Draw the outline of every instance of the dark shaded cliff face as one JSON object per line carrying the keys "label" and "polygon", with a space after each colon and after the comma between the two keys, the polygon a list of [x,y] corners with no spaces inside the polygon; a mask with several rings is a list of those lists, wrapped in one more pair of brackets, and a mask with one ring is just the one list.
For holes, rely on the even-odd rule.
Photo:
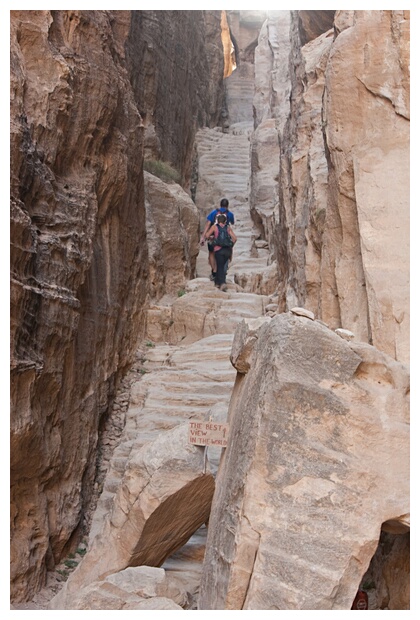
{"label": "dark shaded cliff face", "polygon": [[334,21],[335,11],[331,10],[319,11],[301,11],[303,10],[297,12],[299,17],[299,33],[302,45],[304,45],[313,40],[333,27]]}
{"label": "dark shaded cliff face", "polygon": [[[175,162],[186,176],[190,166],[195,126],[217,117],[217,97],[206,100],[211,76],[204,73],[210,62],[206,50],[206,20],[215,18],[200,11],[188,12],[188,25],[175,23],[172,12],[155,12],[105,11],[11,11],[11,23],[11,473],[11,588],[13,601],[25,600],[42,586],[46,569],[53,567],[80,528],[94,479],[98,425],[111,404],[119,379],[130,362],[143,327],[147,285],[147,255],[142,165],[144,140],[141,115],[144,104],[155,97],[156,133],[162,137],[162,156]],[[183,50],[173,47],[182,29],[184,36]],[[157,51],[152,61],[146,55],[151,41]],[[167,41],[172,41],[170,48],[159,48]]]}
{"label": "dark shaded cliff face", "polygon": [[130,76],[136,99],[147,126],[153,126],[153,139],[146,140],[146,152],[155,158],[170,162],[181,174],[183,187],[187,185],[190,176],[195,133],[198,127],[217,125],[222,104],[223,90],[223,71],[224,59],[221,35],[221,11],[133,11],[130,36],[127,45]]}

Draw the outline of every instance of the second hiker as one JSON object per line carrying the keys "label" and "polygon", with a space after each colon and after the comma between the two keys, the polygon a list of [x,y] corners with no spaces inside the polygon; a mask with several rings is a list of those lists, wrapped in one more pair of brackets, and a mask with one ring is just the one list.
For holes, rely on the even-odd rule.
{"label": "second hiker", "polygon": [[232,247],[237,240],[236,236],[227,221],[227,216],[224,214],[218,214],[216,217],[216,222],[205,234],[205,239],[208,239],[214,235],[213,250],[213,255],[216,265],[216,270],[214,278],[215,285],[223,291],[227,291],[226,276],[228,262],[232,255]]}
{"label": "second hiker", "polygon": [[[215,223],[217,214],[222,214],[226,215],[228,224],[234,224],[234,215],[229,209],[229,201],[225,198],[223,198],[220,203],[220,207],[211,211],[207,217],[206,225],[200,240],[201,245],[204,245],[205,239],[207,238],[206,235],[210,229]],[[210,279],[214,281],[216,273],[217,267],[213,249],[214,247],[213,243],[208,243],[208,261],[211,268],[211,272]]]}

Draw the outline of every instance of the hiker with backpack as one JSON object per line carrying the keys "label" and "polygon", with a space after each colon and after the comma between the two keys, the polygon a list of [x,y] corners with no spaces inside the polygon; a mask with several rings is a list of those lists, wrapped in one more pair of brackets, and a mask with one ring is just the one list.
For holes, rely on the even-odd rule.
{"label": "hiker with backpack", "polygon": [[216,222],[206,233],[205,238],[208,239],[214,235],[213,248],[213,253],[216,264],[215,282],[215,286],[223,291],[227,291],[226,277],[228,262],[232,255],[232,249],[237,240],[236,236],[230,226],[228,222],[226,214],[218,214],[216,217]]}
{"label": "hiker with backpack", "polygon": [[[207,217],[206,225],[200,240],[200,244],[204,245],[208,231],[215,223],[217,215],[222,214],[226,215],[228,225],[234,224],[234,214],[229,209],[229,201],[225,198],[223,198],[220,203],[220,207],[212,211]],[[214,254],[213,247],[214,247],[212,243],[208,243],[208,261],[211,268],[211,273],[210,278],[213,282],[215,279],[217,269],[216,260]]]}

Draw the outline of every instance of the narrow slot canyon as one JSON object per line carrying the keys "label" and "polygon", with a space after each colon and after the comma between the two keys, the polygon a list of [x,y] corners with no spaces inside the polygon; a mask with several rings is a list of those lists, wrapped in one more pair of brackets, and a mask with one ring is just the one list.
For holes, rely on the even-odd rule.
{"label": "narrow slot canyon", "polygon": [[[11,11],[11,610],[410,610],[409,227],[409,11]],[[202,237],[225,200],[236,241],[224,270],[210,267],[209,240]]]}

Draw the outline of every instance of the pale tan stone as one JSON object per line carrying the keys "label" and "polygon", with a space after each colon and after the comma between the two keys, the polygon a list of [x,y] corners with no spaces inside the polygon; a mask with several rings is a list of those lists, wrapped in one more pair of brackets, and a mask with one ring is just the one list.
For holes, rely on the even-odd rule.
{"label": "pale tan stone", "polygon": [[270,11],[266,21],[261,29],[255,53],[255,90],[253,102],[256,128],[251,137],[252,159],[252,168],[250,202],[251,215],[269,243],[271,255],[276,243],[276,227],[279,222],[279,178],[280,142],[284,126],[290,112],[290,104],[291,82],[288,58],[291,52],[290,30],[291,24],[291,11]]}
{"label": "pale tan stone", "polygon": [[[307,307],[334,329],[344,325],[361,341],[370,342],[402,362],[409,361],[408,238],[409,216],[409,13],[398,11],[336,11],[334,29],[328,29],[332,12],[299,12],[298,16],[281,17],[282,12],[268,20],[262,29],[256,53],[256,130],[252,136],[253,154],[251,203],[255,220],[276,250],[279,279],[280,309],[284,311],[295,305]],[[271,215],[267,179],[275,179],[276,136],[280,138],[280,216],[275,205]],[[293,75],[282,72],[273,77],[268,69],[274,69],[276,64],[291,67],[289,62],[279,62],[285,53],[275,39],[282,39],[283,50],[289,45],[287,56],[294,59]],[[275,97],[280,90],[276,85],[288,85],[291,95],[287,97],[288,107],[280,108]],[[287,34],[283,28],[287,18],[291,21]]]}
{"label": "pale tan stone", "polygon": [[260,327],[269,323],[270,318],[265,317],[261,317],[254,320],[246,320],[242,321],[236,330],[232,347],[230,358],[232,364],[240,374],[246,374],[248,371],[252,362],[252,357],[256,341],[260,334]]}
{"label": "pale tan stone", "polygon": [[140,566],[136,567],[129,567],[122,571],[110,575],[106,577],[105,582],[112,584],[129,593],[144,599],[159,597],[169,598],[182,607],[187,603],[187,595],[185,591],[179,588],[178,584],[175,584],[172,579],[168,577],[164,569],[150,566]]}
{"label": "pale tan stone", "polygon": [[254,345],[250,368],[235,384],[229,411],[230,430],[228,444],[217,474],[199,601],[199,609],[285,610],[350,609],[356,591],[376,549],[382,524],[392,523],[406,528],[409,505],[409,377],[407,368],[368,344],[347,342],[320,323],[284,313],[262,326]]}
{"label": "pale tan stone", "polygon": [[[185,605],[187,601],[186,591],[181,592],[178,587],[170,584],[163,569],[142,566],[144,567],[129,568],[109,576],[102,581],[96,581],[74,592],[67,600],[68,609],[80,610],[157,609],[182,609],[183,605],[176,603],[176,599]],[[57,607],[58,599],[53,599],[49,605],[48,609],[62,609]]]}
{"label": "pale tan stone", "polygon": [[[335,220],[327,218],[327,226],[334,226],[333,221],[341,221],[341,234],[326,239],[325,249],[337,266],[335,270],[339,298],[341,321],[362,340],[371,339],[372,344],[399,360],[409,362],[409,87],[409,21],[404,11],[355,11],[347,22],[347,26],[334,42],[326,77],[326,100],[327,136],[336,188],[331,195],[336,206]],[[368,333],[360,331],[362,320],[366,323]]]}
{"label": "pale tan stone", "polygon": [[334,330],[336,334],[340,336],[342,338],[348,341],[350,341],[354,339],[354,333],[349,330],[344,329],[340,328],[338,328]]}
{"label": "pale tan stone", "polygon": [[133,445],[123,478],[114,499],[112,509],[103,521],[101,530],[91,543],[88,552],[61,591],[52,601],[53,608],[70,609],[73,594],[89,583],[100,580],[129,566],[160,566],[167,556],[187,542],[190,536],[208,519],[214,487],[213,475],[203,474],[203,449],[187,444],[188,425],[184,424],[160,435],[153,441],[136,451]]}
{"label": "pale tan stone", "polygon": [[184,609],[168,598],[162,597],[155,597],[148,599],[144,600],[139,603],[134,607],[125,607],[128,609],[151,610],[180,610]]}
{"label": "pale tan stone", "polygon": [[197,208],[188,194],[178,184],[168,184],[148,172],[144,172],[145,190],[146,225],[149,263],[149,288],[151,297],[159,299],[165,294],[176,294],[184,289],[186,282],[194,276],[196,260],[199,250],[199,217]]}
{"label": "pale tan stone", "polygon": [[313,320],[315,319],[315,316],[313,312],[304,308],[298,307],[294,307],[290,310],[293,314],[305,317],[310,319]]}
{"label": "pale tan stone", "polygon": [[268,265],[262,267],[260,259],[251,259],[245,262],[235,270],[235,281],[244,291],[256,293],[260,295],[271,295],[277,290],[279,282],[277,264],[275,260]]}
{"label": "pale tan stone", "polygon": [[266,296],[252,293],[231,291],[227,294],[217,290],[211,282],[206,281],[199,289],[177,299],[172,306],[172,324],[168,336],[169,342],[177,343],[182,342],[186,344],[214,334],[231,334],[243,318],[255,318],[263,314],[263,307],[267,300]]}

